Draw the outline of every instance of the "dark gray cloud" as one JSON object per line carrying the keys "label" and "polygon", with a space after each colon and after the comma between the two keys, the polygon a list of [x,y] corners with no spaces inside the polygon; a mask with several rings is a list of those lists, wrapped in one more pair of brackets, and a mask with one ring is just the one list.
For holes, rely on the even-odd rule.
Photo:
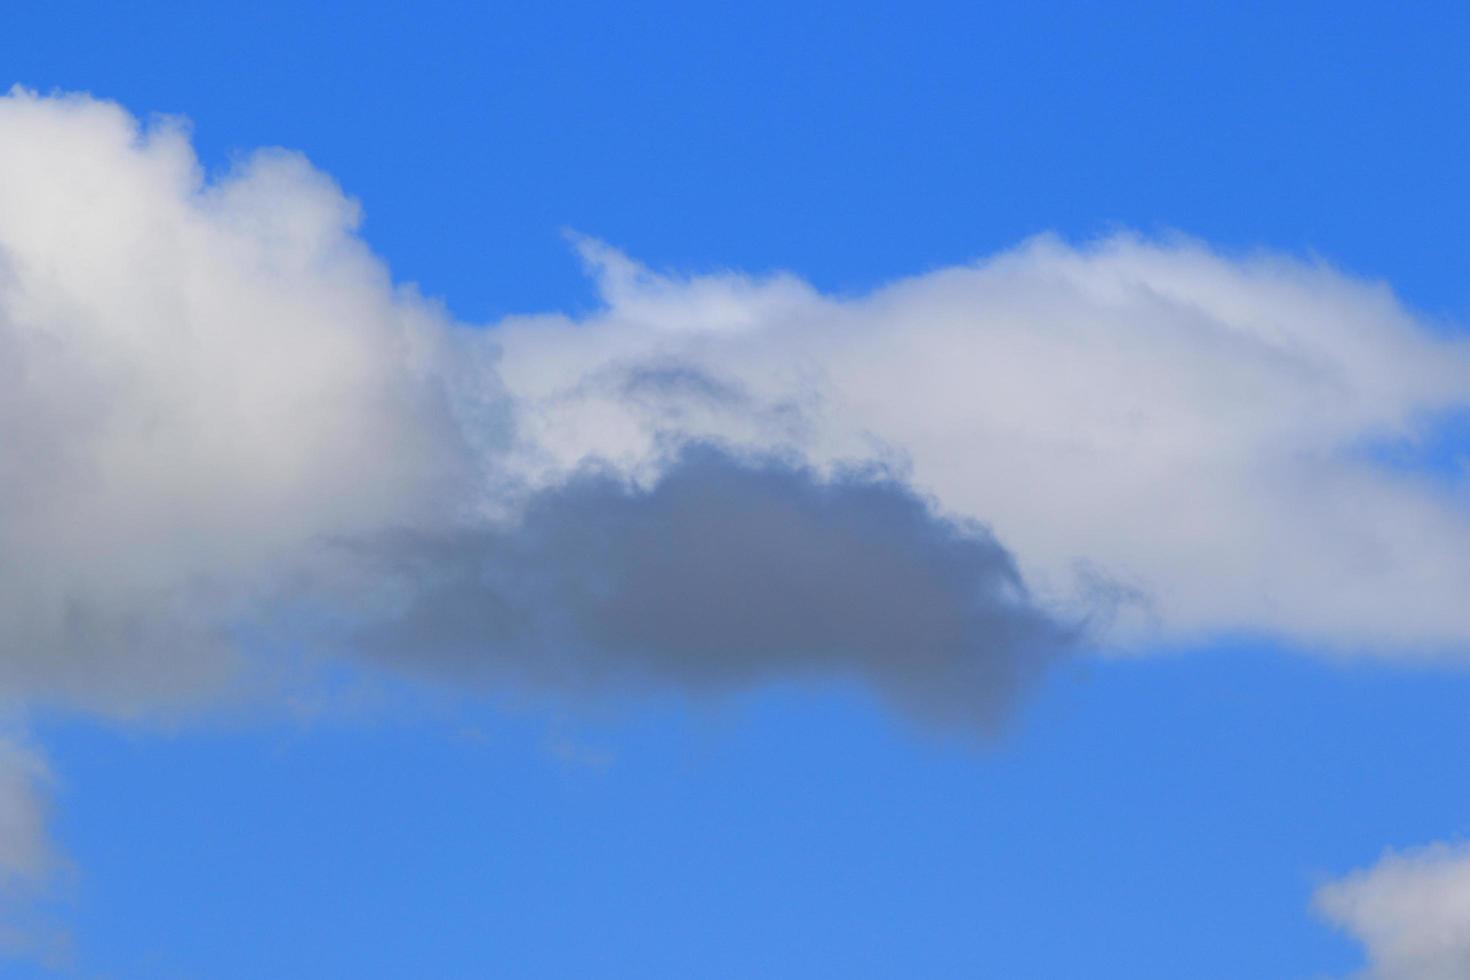
{"label": "dark gray cloud", "polygon": [[1077,640],[1078,629],[1049,614],[1029,597],[1010,554],[981,526],[942,519],[912,490],[883,472],[869,471],[822,479],[808,469],[772,458],[746,460],[707,445],[684,451],[650,488],[640,490],[611,473],[589,470],[533,498],[514,527],[443,534],[400,534],[361,551],[397,585],[395,610],[361,631],[358,645],[377,656],[485,679],[510,680],[579,695],[650,686],[715,693],[775,679],[858,677],[899,707],[931,721],[984,728],[1000,720],[1021,690]]}

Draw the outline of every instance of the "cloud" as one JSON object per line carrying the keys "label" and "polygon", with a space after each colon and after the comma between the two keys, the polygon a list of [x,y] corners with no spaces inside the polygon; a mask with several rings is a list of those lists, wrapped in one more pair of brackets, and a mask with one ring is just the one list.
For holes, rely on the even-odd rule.
{"label": "cloud", "polygon": [[[1400,306],[1387,287],[1282,255],[1227,256],[1195,242],[1119,236],[1080,247],[1045,236],[976,263],[927,272],[859,295],[829,296],[793,275],[661,274],[592,239],[574,242],[601,290],[602,307],[582,317],[545,312],[472,327],[398,283],[357,235],[358,205],[298,154],[262,149],[220,175],[203,173],[180,121],[140,123],[117,105],[82,96],[42,97],[18,88],[0,100],[0,676],[0,707],[49,705],[123,718],[260,694],[273,650],[345,651],[358,662],[583,694],[648,687],[720,691],[791,676],[854,677],[918,718],[993,726],[1040,670],[1080,642],[1135,652],[1244,632],[1269,635],[1306,649],[1400,657],[1470,653],[1470,524],[1463,467],[1441,435],[1470,409],[1470,345]],[[39,821],[36,763],[9,747],[5,821]],[[22,869],[37,851],[24,831],[0,861]]]}
{"label": "cloud", "polygon": [[[1080,249],[1046,237],[970,266],[941,269],[855,296],[827,296],[792,275],[662,275],[591,239],[575,239],[605,302],[586,317],[539,314],[472,328],[400,285],[357,236],[358,206],[298,155],[264,149],[213,178],[202,173],[180,122],[140,124],[113,103],[16,91],[0,100],[0,506],[0,698],[126,715],[232,695],[261,656],[247,639],[312,621],[362,623],[351,590],[375,588],[343,554],[369,555],[387,539],[419,543],[409,560],[426,584],[415,598],[398,565],[392,588],[413,624],[382,622],[359,642],[411,665],[408,640],[483,628],[481,649],[574,628],[588,665],[623,657],[626,676],[747,681],[841,659],[876,684],[949,668],[943,658],[900,672],[891,663],[938,643],[916,616],[888,615],[907,629],[858,629],[834,616],[835,599],[878,609],[847,568],[808,570],[834,589],[779,609],[786,660],[752,627],[702,637],[698,627],[727,615],[711,597],[697,619],[640,599],[648,623],[592,624],[584,581],[594,572],[632,589],[631,556],[697,519],[708,572],[756,561],[753,542],[725,535],[721,524],[773,506],[831,508],[794,539],[839,563],[856,560],[833,543],[882,537],[905,506],[906,560],[940,561],[940,528],[979,527],[1033,615],[1056,622],[1111,595],[1118,617],[1089,619],[1092,640],[1128,650],[1254,631],[1312,647],[1397,656],[1470,650],[1470,529],[1460,465],[1416,466],[1440,424],[1470,407],[1470,347],[1403,310],[1386,288],[1284,256],[1225,257],[1195,243],[1118,237]],[[430,552],[454,568],[533,563],[530,608],[492,589],[474,615],[447,604]],[[598,542],[623,533],[599,569],[575,546],[524,548],[553,510]],[[888,592],[930,601],[992,579],[954,561],[930,593],[887,568]],[[762,572],[727,594],[729,609],[772,603]],[[704,510],[671,506],[691,485],[707,498]],[[886,474],[868,485],[850,476],[865,467]],[[441,630],[423,621],[434,608],[450,619]]]}
{"label": "cloud", "polygon": [[[338,651],[452,679],[487,677],[583,696],[595,685],[721,690],[794,675],[857,676],[918,716],[989,726],[1070,637],[1026,592],[1008,553],[973,521],[941,516],[896,477],[812,471],[799,459],[671,444],[662,465],[625,475],[597,447],[556,479],[525,465],[531,433],[499,378],[496,330],[468,327],[393,279],[357,235],[358,206],[297,154],[262,149],[216,176],[203,173],[180,121],[139,122],[118,106],[83,96],[42,97],[18,88],[0,100],[0,508],[0,701],[6,712],[56,707],[120,720],[273,695],[300,676],[271,662],[277,650]],[[800,406],[770,405],[674,361],[636,366],[608,378],[626,404],[696,417],[746,408],[753,426],[800,425]],[[15,883],[43,878],[52,866],[44,833],[44,765],[18,743],[0,741],[0,877]],[[707,316],[719,321],[773,310],[765,285],[726,310],[723,286],[713,292]],[[12,924],[0,941],[13,948],[23,938]],[[366,602],[387,594],[395,617]]]}
{"label": "cloud", "polygon": [[1356,938],[1365,948],[1369,964],[1368,976],[1376,980],[1459,980],[1470,975],[1470,847],[1437,844],[1400,853],[1389,852],[1374,866],[1323,886],[1316,894],[1316,906],[1324,917]]}
{"label": "cloud", "polygon": [[44,877],[54,862],[53,851],[46,832],[46,805],[44,788],[49,781],[49,772],[43,760],[34,751],[12,738],[0,739],[0,894],[25,887]]}
{"label": "cloud", "polygon": [[878,692],[922,719],[973,728],[992,725],[1008,711],[1016,694],[1076,641],[1082,630],[1036,605],[1028,595],[1011,557],[981,526],[942,519],[906,486],[879,472],[845,473],[826,479],[784,460],[744,460],[712,446],[689,447],[663,466],[657,482],[645,490],[606,470],[580,471],[564,483],[534,495],[516,521],[504,527],[472,527],[434,534],[398,534],[375,544],[364,556],[379,566],[365,578],[397,586],[380,605],[387,615],[360,628],[358,646],[400,663],[432,664],[454,676],[492,678],[587,695],[652,685],[711,692],[789,676],[850,676],[868,681]]}
{"label": "cloud", "polygon": [[256,153],[215,181],[204,180],[180,125],[163,120],[145,131],[117,106],[82,97],[40,98],[18,89],[0,101],[0,445],[0,553],[0,695],[126,715],[227,690],[237,666],[230,631],[264,613],[281,582],[323,536],[367,533],[444,506],[464,454],[445,394],[445,371],[435,365],[445,320],[433,307],[399,288],[355,235],[356,207],[300,157],[275,150]]}
{"label": "cloud", "polygon": [[1390,656],[1461,655],[1470,650],[1470,522],[1462,460],[1446,456],[1440,433],[1470,408],[1470,347],[1465,339],[1412,316],[1383,284],[1365,283],[1318,264],[1265,253],[1232,258],[1190,241],[1149,242],[1124,234],[1081,248],[1045,236],[973,265],[936,270],[856,297],[826,296],[787,275],[761,279],[724,271],[689,277],[656,273],[595,242],[579,241],[583,256],[601,285],[605,306],[587,317],[529,316],[498,324],[499,372],[515,414],[519,448],[505,460],[533,482],[553,483],[591,457],[606,458],[631,474],[657,468],[669,443],[712,438],[744,449],[790,452],[820,470],[853,459],[885,459],[946,511],[982,519],[1011,550],[1040,597],[1067,598],[1093,573],[1140,598],[1107,637],[1115,648],[1141,650],[1233,633],[1267,634],[1309,649]]}
{"label": "cloud", "polygon": [[66,936],[56,926],[42,901],[53,884],[53,877],[63,864],[47,831],[50,806],[51,771],[41,755],[16,735],[0,735],[0,956],[21,956],[59,967],[68,953]]}
{"label": "cloud", "polygon": [[[1038,665],[1053,659],[1069,631],[1026,592],[1012,558],[969,513],[939,517],[897,473],[856,478],[873,453],[811,467],[800,450],[776,460],[761,436],[807,428],[809,392],[799,387],[774,399],[679,355],[616,364],[562,378],[570,387],[666,424],[669,436],[626,468],[619,434],[596,438],[572,459],[531,418],[546,406],[508,394],[500,375],[500,328],[472,329],[400,286],[355,234],[359,210],[329,179],[286,151],[262,150],[212,179],[201,172],[181,124],[163,119],[143,128],[118,106],[84,97],[43,98],[18,89],[0,103],[0,440],[9,448],[0,470],[0,698],[127,716],[230,698],[253,689],[266,649],[316,645],[392,654],[393,664],[438,670],[449,656],[514,666],[504,676],[580,692],[595,682],[720,689],[798,673],[853,674],[909,705],[949,703],[928,713],[995,717]],[[620,312],[661,330],[751,331],[815,298],[801,282],[659,281],[607,248],[584,242]],[[403,621],[365,617],[360,597],[392,590]],[[385,564],[376,550],[391,539],[407,550]],[[741,419],[728,433],[706,433],[708,419]],[[554,474],[535,461],[555,457],[565,466]],[[350,624],[351,644],[332,629]]]}

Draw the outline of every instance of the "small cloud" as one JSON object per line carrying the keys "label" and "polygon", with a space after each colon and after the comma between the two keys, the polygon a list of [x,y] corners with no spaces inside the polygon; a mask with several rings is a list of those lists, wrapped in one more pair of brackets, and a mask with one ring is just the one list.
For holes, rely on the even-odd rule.
{"label": "small cloud", "polygon": [[1470,845],[1441,843],[1401,852],[1387,852],[1374,866],[1321,886],[1314,899],[1318,911],[1330,922],[1352,935],[1365,949],[1370,980],[1463,980],[1470,975]]}

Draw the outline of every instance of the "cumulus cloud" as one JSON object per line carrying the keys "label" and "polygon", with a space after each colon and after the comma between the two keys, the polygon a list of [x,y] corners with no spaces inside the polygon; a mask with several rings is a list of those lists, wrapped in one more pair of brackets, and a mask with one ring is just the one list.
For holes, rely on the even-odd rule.
{"label": "cumulus cloud", "polygon": [[[604,302],[585,317],[546,313],[468,327],[393,278],[357,235],[358,207],[326,176],[288,151],[260,150],[218,176],[203,173],[181,122],[140,122],[110,102],[14,90],[0,101],[0,704],[131,715],[235,695],[269,647],[319,647],[452,677],[582,693],[644,685],[718,691],[787,676],[856,677],[917,717],[990,726],[1037,673],[1080,640],[1121,651],[1185,644],[1223,633],[1258,632],[1314,649],[1396,656],[1470,653],[1470,524],[1462,463],[1436,454],[1439,428],[1470,410],[1470,345],[1401,307],[1388,288],[1290,257],[1221,255],[1198,243],[1117,237],[1079,248],[1045,236],[971,265],[935,270],[855,296],[828,296],[792,275],[661,274],[594,240],[576,241]],[[1385,977],[1441,976],[1435,962],[1465,968],[1459,851],[1405,855],[1323,891],[1322,908],[1363,937]],[[0,741],[0,874],[27,876],[44,865],[42,766],[25,750]],[[1414,911],[1428,888],[1442,913]]]}
{"label": "cumulus cloud", "polygon": [[322,536],[369,532],[443,506],[462,456],[435,360],[443,318],[412,294],[394,288],[382,266],[355,237],[356,209],[329,180],[291,153],[255,153],[217,181],[205,182],[181,126],[164,120],[144,131],[120,107],[84,98],[39,98],[18,90],[0,101],[0,444],[0,691],[13,697],[54,699],[110,712],[132,712],[214,691],[233,673],[230,628],[256,615],[291,567]]}
{"label": "cumulus cloud", "polygon": [[[904,482],[875,468],[813,471],[803,459],[708,445],[691,428],[631,472],[618,468],[619,443],[592,446],[558,475],[527,464],[534,430],[499,378],[497,330],[467,327],[392,278],[357,235],[358,207],[300,156],[273,149],[250,154],[222,175],[205,175],[178,120],[141,124],[118,106],[81,96],[43,97],[19,89],[0,99],[0,600],[0,705],[19,710],[46,705],[122,718],[207,705],[257,690],[270,651],[311,646],[467,681],[511,683],[580,696],[657,685],[689,691],[721,690],[794,675],[860,678],[916,716],[976,728],[995,724],[1021,689],[1071,643],[1076,626],[1031,600],[1008,551],[967,516],[942,514]],[[0,741],[0,889],[0,948],[31,948],[33,935],[8,899],[43,879],[54,864],[45,833],[45,764],[17,741]],[[674,362],[631,366],[612,379],[626,404],[696,417],[745,407],[757,427],[800,416]],[[728,302],[724,284],[711,292],[709,317],[758,319],[779,306],[768,283]],[[642,285],[625,299],[636,310],[648,297]]]}
{"label": "cumulus cloud", "polygon": [[[905,702],[970,697],[975,718],[985,718],[1060,647],[1066,630],[1027,597],[1010,555],[976,524],[941,518],[901,482],[844,476],[723,453],[683,454],[703,413],[745,414],[754,432],[800,418],[801,408],[766,404],[675,360],[617,370],[612,398],[692,423],[636,469],[616,477],[619,440],[592,443],[558,475],[527,464],[537,432],[499,379],[497,331],[464,327],[392,279],[356,236],[357,206],[297,155],[264,150],[211,181],[199,169],[181,125],[164,119],[144,128],[117,106],[81,97],[43,98],[18,90],[0,102],[0,434],[9,450],[0,466],[0,694],[121,714],[226,695],[238,686],[248,638],[304,623],[324,647],[344,645],[323,624],[348,624],[353,649],[395,652],[394,663],[435,665],[450,654],[544,683],[640,678],[687,687],[740,683],[820,666],[867,679]],[[786,306],[783,287],[670,285],[703,311],[685,318],[688,329],[759,323]],[[609,296],[651,323],[665,307],[628,261],[604,252],[603,267],[633,270],[626,290],[608,273]],[[363,596],[395,595],[402,621],[382,620]],[[380,547],[391,539],[406,550],[384,563]],[[601,459],[608,475],[591,479],[585,469]]]}
{"label": "cumulus cloud", "polygon": [[[1464,651],[1470,638],[1470,529],[1459,468],[1429,473],[1402,462],[1470,399],[1470,347],[1414,319],[1385,288],[1283,256],[1226,257],[1191,242],[1152,243],[1124,236],[1079,249],[1045,237],[974,265],[937,270],[857,296],[827,296],[791,275],[660,275],[595,240],[575,241],[601,291],[603,307],[582,318],[543,313],[470,328],[393,280],[356,234],[358,207],[300,156],[268,149],[211,178],[202,172],[180,122],[141,124],[112,103],[15,91],[0,101],[0,520],[0,695],[122,713],[219,694],[238,684],[244,636],[313,598],[336,602],[368,572],[342,563],[391,537],[433,543],[452,565],[493,545],[502,576],[517,532],[576,498],[575,523],[591,536],[597,520],[642,522],[624,551],[658,547],[673,487],[688,479],[686,446],[723,446],[718,484],[758,495],[774,486],[770,459],[786,460],[784,493],[840,509],[856,491],[853,467],[881,467],[894,500],[926,500],[908,548],[964,521],[979,525],[1037,611],[1125,596],[1111,627],[1093,638],[1124,650],[1249,630],[1321,647],[1387,654]],[[506,614],[544,624],[561,602],[570,623],[588,558],[570,546],[534,554],[535,608]],[[697,675],[648,623],[646,649],[609,641],[608,647],[677,678]],[[824,612],[822,641],[790,610],[796,670],[813,647],[840,648],[860,633]],[[717,526],[731,515],[708,510],[708,562],[748,560]],[[418,557],[427,593],[400,603],[420,623],[444,585]],[[847,666],[877,682],[872,651],[852,642]],[[769,675],[779,659],[755,649],[739,678]],[[488,651],[510,629],[479,609]],[[679,621],[679,608],[643,602],[644,615]],[[609,474],[590,503],[589,466]],[[414,636],[407,624],[380,624],[385,636]],[[584,628],[580,650],[608,638]],[[363,620],[349,598],[340,619]],[[852,522],[845,535],[883,534]]]}
{"label": "cumulus cloud", "polygon": [[[1123,650],[1250,630],[1320,647],[1388,654],[1465,651],[1469,637],[1470,531],[1459,468],[1427,472],[1403,461],[1470,399],[1470,347],[1414,319],[1385,288],[1283,256],[1224,257],[1196,244],[1117,238],[1079,249],[1045,237],[974,265],[937,270],[857,296],[827,296],[791,275],[659,275],[598,241],[576,240],[604,302],[584,318],[543,313],[470,328],[393,280],[356,234],[358,207],[298,155],[262,150],[213,178],[202,173],[180,122],[141,124],[112,103],[15,91],[0,101],[0,510],[0,695],[122,714],[234,690],[252,633],[286,620],[349,623],[363,648],[397,647],[396,662],[439,659],[428,639],[483,629],[478,656],[520,664],[559,635],[589,666],[622,657],[630,675],[743,680],[835,662],[881,686],[954,666],[921,650],[1012,648],[1008,624],[987,647],[974,601],[1002,579],[1014,585],[1025,617],[1051,617],[1037,659],[1102,595],[1124,600],[1106,631],[1094,616],[1092,639]],[[798,527],[779,562],[724,528],[779,512],[830,511]],[[663,555],[679,583],[722,582],[687,615],[673,584],[633,576],[641,555]],[[588,611],[588,578],[644,592],[622,597],[620,634]],[[406,620],[365,629],[361,598],[390,587]],[[446,574],[430,558],[521,586],[455,584],[465,608],[444,602]],[[787,587],[778,610],[770,569],[779,565],[832,588]],[[382,541],[415,542],[380,587]],[[675,529],[702,544],[676,559],[662,551]],[[763,609],[762,622],[733,629],[731,609]],[[903,629],[855,627],[878,608]],[[935,622],[905,612],[945,595]],[[696,486],[704,509],[671,507]],[[886,476],[866,485],[850,475],[863,466]],[[860,590],[851,561],[874,561]]]}
{"label": "cumulus cloud", "polygon": [[1374,980],[1459,980],[1470,975],[1470,846],[1438,844],[1400,853],[1389,852],[1374,866],[1323,886],[1315,895],[1320,914],[1363,944],[1368,958],[1368,976]]}
{"label": "cumulus cloud", "polygon": [[499,324],[500,373],[517,415],[517,468],[552,482],[593,454],[637,473],[674,441],[701,437],[795,453],[820,469],[853,458],[887,459],[946,511],[982,518],[1011,549],[1042,596],[1066,596],[1097,574],[1139,598],[1108,638],[1116,647],[1141,649],[1229,632],[1267,633],[1312,648],[1388,655],[1462,653],[1470,648],[1470,522],[1460,461],[1419,465],[1433,450],[1438,428],[1470,407],[1470,345],[1413,317],[1383,285],[1361,282],[1321,265],[1270,254],[1228,258],[1188,241],[1157,243],[1121,236],[1079,249],[1045,237],[974,265],[937,270],[854,297],[827,296],[786,275],[760,279],[729,272],[683,278],[658,274],[593,241],[579,244],[602,289],[606,307],[588,317],[531,316]]}

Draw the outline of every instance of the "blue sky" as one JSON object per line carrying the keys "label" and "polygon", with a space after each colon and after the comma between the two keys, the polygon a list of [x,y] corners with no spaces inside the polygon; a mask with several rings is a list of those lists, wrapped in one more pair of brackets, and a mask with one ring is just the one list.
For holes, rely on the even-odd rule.
{"label": "blue sky", "polygon": [[[19,738],[47,760],[50,844],[60,868],[15,914],[66,951],[3,962],[15,977],[621,976],[1303,978],[1348,977],[1372,953],[1383,980],[1454,976],[1457,959],[1423,960],[1413,925],[1314,911],[1320,888],[1398,852],[1461,839],[1470,817],[1460,749],[1470,735],[1470,637],[1451,599],[1469,583],[1424,529],[1463,529],[1462,433],[1414,442],[1467,403],[1453,341],[1470,321],[1469,10],[1458,4],[1043,5],[521,4],[126,6],[56,2],[8,11],[0,57],[10,80],[38,92],[88,92],[137,116],[182,115],[203,168],[223,176],[263,145],[295,149],[363,206],[362,238],[399,283],[411,282],[477,335],[505,340],[500,369],[518,404],[545,413],[544,455],[620,453],[557,420],[607,417],[607,405],[544,401],[538,374],[585,333],[632,359],[671,316],[725,330],[728,310],[778,324],[830,315],[855,330],[901,307],[909,327],[975,307],[1089,324],[1089,306],[1033,313],[1031,284],[1135,276],[1159,296],[1195,275],[1254,291],[1253,255],[1296,285],[1284,299],[1263,285],[1256,317],[1278,300],[1329,349],[1351,347],[1336,325],[1361,308],[1412,339],[1383,341],[1390,372],[1344,367],[1346,390],[1255,375],[1261,399],[1308,417],[1335,392],[1396,399],[1366,421],[1333,415],[1305,436],[1226,412],[1219,440],[1246,455],[1352,437],[1404,437],[1406,482],[1374,471],[1312,471],[1291,489],[1357,526],[1411,526],[1394,562],[1426,555],[1426,587],[1319,578],[1342,548],[1262,517],[1261,545],[1201,570],[1157,605],[1163,626],[1067,653],[983,734],[935,723],[924,671],[872,655],[833,682],[809,662],[748,667],[720,648],[691,680],[668,621],[578,636],[594,689],[563,689],[520,660],[486,677],[412,630],[366,666],[351,656],[277,695],[136,711],[122,681],[0,680]],[[801,447],[811,467],[851,458],[870,433],[904,461],[897,486],[833,485],[894,514],[921,498],[990,526],[1033,584],[1064,564],[1091,527],[1081,485],[1104,481],[1094,469],[1052,470],[1034,495],[1062,509],[1033,525],[1026,494],[988,496],[943,462],[973,443],[929,443],[878,411]],[[738,340],[668,347],[660,356],[701,378],[722,365],[758,398],[801,355],[896,388],[839,341],[772,354]],[[285,674],[317,652],[281,622],[363,614],[349,604],[239,624],[240,651]],[[1144,585],[1169,578],[1188,526],[1157,548],[1098,536],[1101,573]],[[395,486],[394,460],[439,458],[385,419],[343,486]],[[1242,490],[1240,514],[1276,513],[1284,469],[1221,476]],[[119,676],[170,688],[189,661],[165,653],[123,661]],[[1216,300],[1191,296],[1163,312],[1145,302],[1098,314],[1161,327]],[[1014,255],[954,302],[934,271]],[[520,612],[562,640],[556,584]],[[924,528],[942,555],[900,542],[893,562],[946,563],[948,532]],[[872,342],[892,352],[941,340],[897,326]],[[550,515],[577,515],[596,488],[583,497],[541,496]],[[757,470],[768,488],[808,479],[782,462]],[[287,167],[288,202],[329,200]],[[205,557],[244,553],[199,523]],[[1181,355],[1178,398],[1191,409],[1199,378]],[[1088,244],[1129,229],[1145,242],[1094,253]],[[325,278],[333,294],[358,288],[356,265]],[[605,651],[626,647],[634,667],[599,673]],[[620,250],[576,254],[568,228]],[[833,404],[867,407],[869,392],[834,386]],[[893,616],[939,597],[888,594]],[[1043,232],[1061,236],[1055,251],[1013,251]],[[245,335],[252,349],[292,342],[283,332]],[[914,303],[883,288],[919,276]],[[723,438],[744,438],[741,420],[709,424]],[[792,448],[760,427],[760,450]],[[1270,602],[1235,586],[1259,576]],[[819,516],[813,541],[843,532]],[[1031,435],[1064,425],[1038,414]],[[804,394],[781,389],[772,413]]]}
{"label": "blue sky", "polygon": [[31,88],[87,89],[143,113],[184,113],[209,164],[263,144],[299,148],[367,205],[366,235],[402,279],[418,282],[473,321],[506,312],[566,307],[587,296],[557,232],[568,225],[614,242],[657,267],[790,268],[828,288],[853,289],[989,253],[1043,230],[1090,237],[1116,226],[1181,231],[1230,247],[1316,251],[1368,277],[1387,279],[1414,304],[1456,314],[1466,310],[1464,131],[1467,71],[1458,55],[1468,16],[1457,4],[1422,4],[1389,15],[1372,4],[1234,4],[1229,9],[1171,4],[1014,4],[824,5],[532,4],[298,7],[266,3],[231,9],[144,3],[124,9],[68,3],[22,5],[5,45],[10,74]]}

